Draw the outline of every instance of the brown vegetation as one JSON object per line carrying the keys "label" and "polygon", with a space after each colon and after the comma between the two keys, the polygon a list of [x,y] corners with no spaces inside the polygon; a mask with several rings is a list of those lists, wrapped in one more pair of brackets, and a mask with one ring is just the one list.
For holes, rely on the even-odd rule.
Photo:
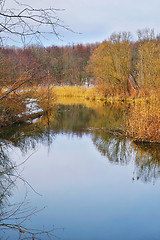
{"label": "brown vegetation", "polygon": [[132,137],[134,141],[147,142],[156,142],[160,143],[160,108],[156,105],[152,103],[153,104],[145,103],[147,102],[142,102],[140,103],[136,103],[132,108],[126,122],[127,130],[127,134]]}
{"label": "brown vegetation", "polygon": [[[159,38],[154,36],[154,32],[149,30],[138,31],[138,42],[132,42],[130,33],[126,33],[112,34],[109,41],[105,41],[101,44],[94,44],[59,47],[55,46],[46,48],[33,46],[27,48],[23,50],[14,48],[1,49],[0,53],[1,65],[0,71],[1,73],[0,80],[1,84],[0,95],[1,101],[0,118],[1,126],[17,121],[16,116],[25,112],[26,106],[29,98],[35,98],[39,107],[46,111],[50,108],[50,104],[55,98],[55,96],[68,97],[75,97],[80,99],[101,100],[109,102],[122,101],[126,103],[135,101],[135,105],[131,112],[129,119],[127,121],[127,134],[137,141],[159,142],[159,131],[160,127],[159,120],[159,111],[160,71],[160,67],[158,63],[160,56],[160,43]],[[18,90],[22,87],[22,92]],[[54,86],[53,90],[50,86]],[[86,86],[91,85],[91,87]]]}

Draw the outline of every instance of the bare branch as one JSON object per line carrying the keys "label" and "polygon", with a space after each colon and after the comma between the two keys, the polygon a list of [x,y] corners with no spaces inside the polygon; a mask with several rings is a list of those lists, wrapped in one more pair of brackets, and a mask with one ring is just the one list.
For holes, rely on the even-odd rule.
{"label": "bare branch", "polygon": [[5,35],[4,34],[16,35],[20,37],[22,42],[24,41],[25,43],[26,38],[31,38],[31,37],[37,40],[41,40],[39,39],[46,34],[51,34],[56,36],[59,37],[59,32],[58,34],[57,28],[59,28],[71,31],[71,29],[62,22],[59,18],[57,14],[58,11],[61,11],[65,9],[58,9],[50,7],[51,8],[33,8],[33,7],[26,4],[22,4],[15,0],[14,3],[15,1],[16,8],[12,9],[9,9],[5,8],[5,1],[0,1],[0,37],[2,38],[1,34]]}

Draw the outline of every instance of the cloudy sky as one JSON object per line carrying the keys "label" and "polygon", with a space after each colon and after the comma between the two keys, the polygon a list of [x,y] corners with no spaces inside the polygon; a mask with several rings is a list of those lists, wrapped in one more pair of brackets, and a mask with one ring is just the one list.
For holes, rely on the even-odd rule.
{"label": "cloudy sky", "polygon": [[48,37],[48,40],[44,40],[44,45],[55,45],[53,44],[62,45],[75,43],[88,43],[101,42],[104,40],[109,38],[110,34],[114,32],[125,31],[129,31],[135,36],[138,29],[150,28],[154,28],[156,33],[160,31],[160,0],[24,0],[23,2],[33,5],[37,7],[50,7],[50,6],[61,9],[66,9],[63,11],[59,11],[58,14],[59,18],[64,21],[64,25],[69,25],[70,27],[75,33],[66,31],[59,30],[57,29],[62,36],[60,40],[53,37]]}

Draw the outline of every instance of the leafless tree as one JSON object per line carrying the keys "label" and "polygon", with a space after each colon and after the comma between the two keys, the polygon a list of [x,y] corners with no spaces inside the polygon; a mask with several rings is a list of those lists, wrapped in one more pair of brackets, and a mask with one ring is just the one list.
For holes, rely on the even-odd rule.
{"label": "leafless tree", "polygon": [[[42,42],[42,39],[49,35],[53,35],[60,39],[59,29],[63,29],[71,31],[71,29],[67,26],[59,19],[58,14],[59,10],[60,11],[64,9],[57,9],[52,7],[46,8],[36,8],[27,4],[20,2],[16,0],[0,0],[0,48],[6,44],[8,39],[19,41],[24,45],[33,43]],[[26,66],[26,70],[23,72],[19,78],[12,81],[7,80],[7,83],[5,87],[5,90],[2,94],[1,90],[2,86],[0,88],[0,101],[7,99],[13,93],[18,89],[19,89],[27,83],[34,81],[28,71],[34,67],[32,66]],[[7,61],[5,60],[5,61],[7,65]]]}
{"label": "leafless tree", "polygon": [[58,14],[59,10],[60,11],[64,9],[58,9],[50,7],[48,8],[35,8],[29,5],[25,4],[23,4],[15,0],[13,0],[14,6],[14,8],[8,8],[6,4],[10,1],[8,0],[0,0],[0,37],[1,43],[3,43],[5,38],[9,38],[13,39],[13,37],[18,36],[23,43],[34,40],[40,41],[45,35],[50,34],[54,35],[58,37],[59,37],[58,29],[62,28],[63,29],[70,30],[69,26],[65,26],[63,22],[59,19]]}

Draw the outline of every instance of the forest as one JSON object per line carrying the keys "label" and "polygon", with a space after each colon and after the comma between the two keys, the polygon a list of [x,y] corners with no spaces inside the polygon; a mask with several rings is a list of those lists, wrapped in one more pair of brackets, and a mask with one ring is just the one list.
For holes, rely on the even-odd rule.
{"label": "forest", "polygon": [[27,77],[27,82],[30,82],[34,85],[46,85],[46,77],[49,74],[51,84],[60,85],[80,85],[85,84],[86,80],[88,77],[86,70],[87,63],[91,55],[98,45],[98,44],[89,44],[85,46],[81,44],[77,45],[60,47],[56,46],[47,47],[35,46],[30,46],[26,48],[22,49],[14,47],[2,48],[0,50],[1,68],[0,66],[1,75],[0,73],[1,83],[1,89],[9,85],[14,81],[20,78],[25,74],[26,79]]}
{"label": "forest", "polygon": [[[84,45],[81,44],[69,46],[56,46],[44,47],[37,45],[32,45],[25,48],[9,47],[0,48],[0,87],[1,113],[0,122],[1,126],[7,126],[16,122],[20,122],[27,118],[24,112],[32,99],[37,99],[42,111],[38,112],[39,116],[48,110],[51,105],[47,103],[49,99],[53,102],[57,96],[70,96],[86,98],[91,100],[131,102],[135,104],[130,118],[127,122],[127,130],[125,130],[125,134],[132,136],[135,140],[156,142],[160,142],[160,135],[159,131],[160,121],[159,95],[160,85],[160,39],[159,35],[155,35],[154,30],[146,29],[137,31],[137,40],[133,42],[131,33],[127,32],[113,33],[108,40],[106,40],[101,43],[88,44]],[[35,106],[38,102],[31,102]]]}
{"label": "forest", "polygon": [[0,62],[1,60],[0,72],[1,90],[9,86],[14,82],[21,78],[25,79],[27,83],[31,83],[34,85],[46,85],[46,79],[50,78],[50,83],[56,85],[82,85],[89,84],[98,85],[102,84],[104,87],[105,95],[114,96],[122,95],[125,97],[131,95],[141,93],[143,95],[158,90],[159,86],[160,70],[159,62],[160,56],[160,37],[155,35],[153,30],[146,29],[144,30],[138,31],[138,41],[132,41],[131,34],[127,32],[113,33],[108,40],[101,43],[88,44],[84,45],[80,44],[76,45],[59,47],[59,46],[44,47],[40,46],[32,45],[22,49],[15,47],[5,47],[0,49]]}
{"label": "forest", "polygon": [[147,93],[153,92],[159,88],[160,68],[159,64],[160,54],[160,41],[159,36],[155,36],[154,31],[146,29],[138,32],[138,41],[132,43],[130,33],[124,32],[117,34],[112,34],[109,41],[105,41],[96,49],[94,53],[91,57],[89,63],[88,68],[96,79],[104,85],[106,85],[107,92],[106,90],[106,94],[111,95],[121,95],[126,96],[133,95],[134,91],[137,96],[141,91],[141,94],[147,96]]}

